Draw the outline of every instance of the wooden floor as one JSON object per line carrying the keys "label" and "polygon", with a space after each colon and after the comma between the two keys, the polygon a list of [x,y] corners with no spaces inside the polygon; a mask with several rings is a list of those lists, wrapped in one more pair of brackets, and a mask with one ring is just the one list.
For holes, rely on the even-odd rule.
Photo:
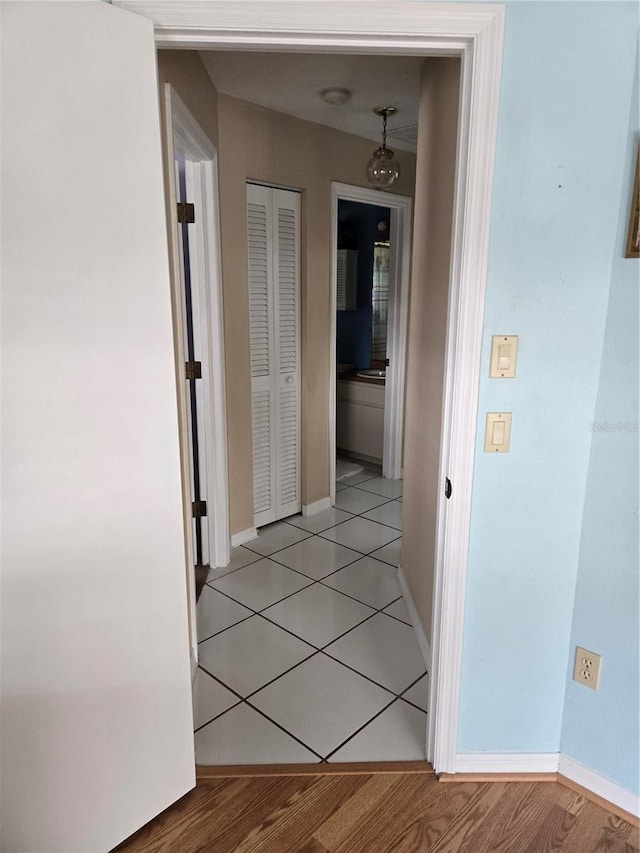
{"label": "wooden floor", "polygon": [[484,853],[489,850],[504,853],[639,853],[638,829],[556,782],[438,782],[432,774],[379,774],[373,775],[320,775],[199,779],[195,789],[116,849],[121,853],[179,853],[247,851],[254,853],[453,853]]}

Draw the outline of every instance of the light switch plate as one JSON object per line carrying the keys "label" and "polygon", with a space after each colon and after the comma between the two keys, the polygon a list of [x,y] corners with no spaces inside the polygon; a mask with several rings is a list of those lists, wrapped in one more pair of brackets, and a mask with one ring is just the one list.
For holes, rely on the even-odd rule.
{"label": "light switch plate", "polygon": [[510,444],[511,422],[512,417],[511,413],[487,413],[486,418],[485,440],[484,451],[492,453],[500,452],[503,453],[509,452]]}
{"label": "light switch plate", "polygon": [[518,343],[518,336],[512,336],[498,335],[492,337],[491,359],[490,366],[490,378],[515,378]]}

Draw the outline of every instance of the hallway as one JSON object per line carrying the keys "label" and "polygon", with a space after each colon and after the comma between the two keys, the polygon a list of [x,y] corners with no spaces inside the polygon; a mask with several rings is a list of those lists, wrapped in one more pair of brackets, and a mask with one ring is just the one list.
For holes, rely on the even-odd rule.
{"label": "hallway", "polygon": [[427,676],[396,577],[401,542],[402,482],[386,480],[367,470],[336,484],[336,507],[309,518],[295,516],[262,528],[258,539],[234,550],[229,567],[211,570],[198,603],[199,666],[194,687],[194,718],[196,757],[198,765],[380,761],[425,759]]}

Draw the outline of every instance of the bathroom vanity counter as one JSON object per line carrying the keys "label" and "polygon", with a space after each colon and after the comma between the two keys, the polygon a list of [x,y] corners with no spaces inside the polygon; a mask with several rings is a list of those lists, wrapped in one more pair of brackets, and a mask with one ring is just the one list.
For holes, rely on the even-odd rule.
{"label": "bathroom vanity counter", "polygon": [[354,382],[370,384],[380,388],[384,389],[385,385],[385,379],[371,377],[359,376],[355,370],[347,373],[340,374],[338,377],[338,382]]}
{"label": "bathroom vanity counter", "polygon": [[385,385],[384,381],[357,376],[353,374],[341,375],[337,383],[337,404],[336,409],[337,425],[337,445],[339,449],[372,461],[381,462],[383,454]]}

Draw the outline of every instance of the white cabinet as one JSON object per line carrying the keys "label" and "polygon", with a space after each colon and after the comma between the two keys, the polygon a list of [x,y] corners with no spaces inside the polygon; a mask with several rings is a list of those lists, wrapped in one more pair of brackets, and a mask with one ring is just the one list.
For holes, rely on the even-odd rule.
{"label": "white cabinet", "polygon": [[383,457],[385,388],[382,384],[363,383],[355,381],[337,381],[337,447],[361,457],[381,461]]}
{"label": "white cabinet", "polygon": [[300,261],[300,197],[298,193],[247,183],[250,347],[252,411],[254,518],[256,527],[299,512],[301,508],[300,455]]}

